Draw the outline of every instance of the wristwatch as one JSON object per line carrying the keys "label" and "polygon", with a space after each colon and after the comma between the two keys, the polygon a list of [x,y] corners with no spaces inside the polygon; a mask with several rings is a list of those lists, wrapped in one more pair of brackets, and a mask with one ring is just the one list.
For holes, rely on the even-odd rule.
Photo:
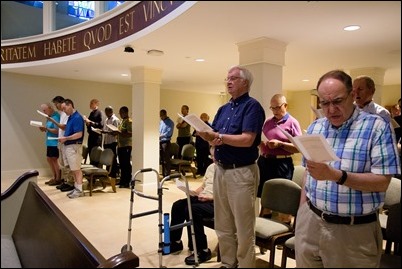
{"label": "wristwatch", "polygon": [[218,138],[223,144],[223,134],[220,134],[219,132]]}
{"label": "wristwatch", "polygon": [[345,182],[347,178],[347,176],[348,176],[346,171],[342,170],[341,169],[342,174],[341,178],[338,179],[336,183],[339,185],[343,185]]}

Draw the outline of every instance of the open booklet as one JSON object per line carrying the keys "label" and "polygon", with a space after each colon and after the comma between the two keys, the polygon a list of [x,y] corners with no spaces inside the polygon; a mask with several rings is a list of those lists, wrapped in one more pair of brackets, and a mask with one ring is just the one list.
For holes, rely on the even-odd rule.
{"label": "open booklet", "polygon": [[102,130],[98,128],[95,128],[91,126],[91,130],[96,133],[101,134],[102,134]]}
{"label": "open booklet", "polygon": [[113,131],[120,132],[122,132],[118,129],[119,128],[111,124],[106,124],[107,127]]}
{"label": "open booklet", "polygon": [[306,159],[311,160],[317,162],[322,162],[339,161],[340,159],[336,155],[322,134],[309,134],[292,137],[287,131],[278,126],[278,127],[296,147],[299,151]]}
{"label": "open booklet", "polygon": [[185,121],[189,124],[197,131],[201,132],[212,131],[213,129],[198,117],[197,116],[193,114],[189,114],[185,116],[182,115],[178,113],[179,116]]}
{"label": "open booklet", "polygon": [[188,193],[190,196],[198,196],[198,193],[193,190],[190,190],[190,188],[187,193],[187,191],[186,185],[183,182],[176,178],[175,180],[177,188],[181,190],[187,194]]}
{"label": "open booklet", "polygon": [[39,121],[37,121],[31,120],[30,123],[31,126],[38,127],[43,127],[43,123]]}
{"label": "open booklet", "polygon": [[44,113],[39,110],[37,110],[37,113],[45,117],[50,117],[48,115]]}

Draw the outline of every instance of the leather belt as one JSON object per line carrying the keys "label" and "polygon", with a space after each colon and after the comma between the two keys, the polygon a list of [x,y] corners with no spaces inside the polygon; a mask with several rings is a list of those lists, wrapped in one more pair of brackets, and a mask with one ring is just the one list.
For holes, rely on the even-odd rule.
{"label": "leather belt", "polygon": [[241,164],[225,164],[218,162],[216,163],[221,167],[226,170],[229,169],[234,169],[247,166],[254,164],[254,161],[253,163]]}
{"label": "leather belt", "polygon": [[378,214],[374,213],[368,215],[358,216],[341,216],[325,213],[319,209],[317,208],[308,200],[307,202],[308,204],[310,209],[323,220],[326,222],[336,224],[345,224],[350,225],[363,224],[370,223],[376,221],[377,221],[377,215]]}
{"label": "leather belt", "polygon": [[280,159],[291,158],[291,155],[271,155],[267,154],[269,155],[262,155],[263,157],[268,158]]}

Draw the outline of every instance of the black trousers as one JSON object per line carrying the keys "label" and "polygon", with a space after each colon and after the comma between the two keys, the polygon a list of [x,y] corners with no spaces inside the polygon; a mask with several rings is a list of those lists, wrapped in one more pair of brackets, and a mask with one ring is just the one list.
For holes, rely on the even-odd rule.
{"label": "black trousers", "polygon": [[171,158],[170,153],[170,148],[171,142],[169,141],[163,141],[165,142],[160,142],[160,162],[162,166],[162,173],[163,177],[170,175],[171,168],[171,164],[170,162]]}
{"label": "black trousers", "polygon": [[267,158],[260,156],[257,162],[259,168],[260,176],[259,186],[258,188],[257,197],[261,197],[262,190],[265,182],[270,179],[275,178],[284,178],[292,180],[294,169],[293,159],[291,157],[287,158],[279,159],[271,158]]}
{"label": "black trousers", "polygon": [[[208,248],[207,239],[204,229],[203,222],[203,218],[210,218],[214,217],[214,206],[213,202],[203,202],[199,201],[197,197],[191,196],[192,216],[193,214],[194,232],[196,241],[197,251]],[[173,205],[171,211],[170,222],[170,226],[182,223],[185,221],[189,221],[187,198],[186,198],[175,201]],[[176,230],[170,231],[170,238],[171,242],[181,240],[182,232],[183,228],[181,228]],[[187,226],[188,242],[188,246],[191,251],[193,250],[193,245],[190,226]]]}
{"label": "black trousers", "polygon": [[127,186],[128,186],[132,178],[132,174],[131,155],[132,148],[133,147],[130,146],[126,147],[118,147],[118,155],[120,166],[121,175],[120,178],[120,185]]}

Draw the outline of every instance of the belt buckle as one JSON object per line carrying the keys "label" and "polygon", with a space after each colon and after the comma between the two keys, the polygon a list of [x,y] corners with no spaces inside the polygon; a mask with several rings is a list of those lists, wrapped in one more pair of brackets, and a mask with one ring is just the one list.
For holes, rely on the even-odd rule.
{"label": "belt buckle", "polygon": [[321,219],[325,222],[327,222],[325,218],[325,214],[322,210],[321,215]]}

